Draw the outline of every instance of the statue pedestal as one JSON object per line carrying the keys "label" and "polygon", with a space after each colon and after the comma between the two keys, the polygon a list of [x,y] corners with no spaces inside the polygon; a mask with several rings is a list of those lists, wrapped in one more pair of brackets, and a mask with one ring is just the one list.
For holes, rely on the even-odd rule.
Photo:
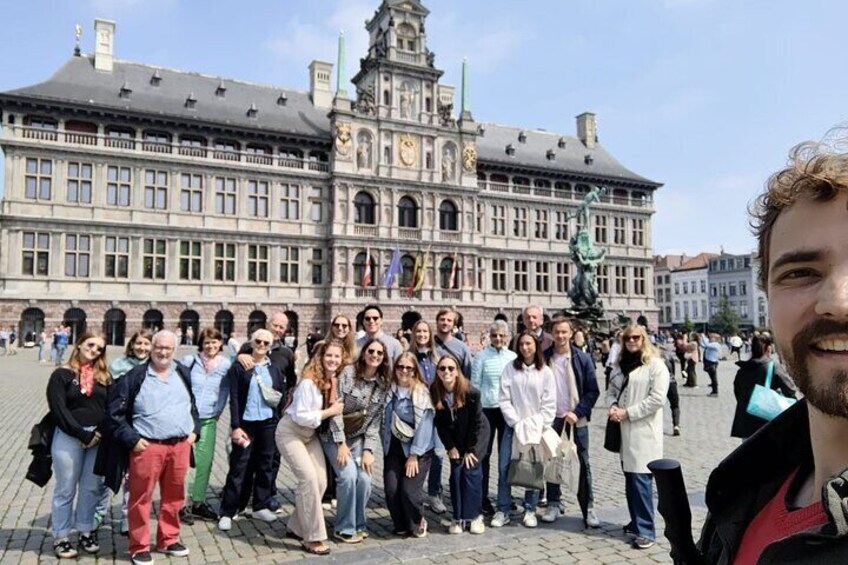
{"label": "statue pedestal", "polygon": [[606,314],[604,309],[602,303],[599,301],[591,305],[576,305],[569,308],[564,308],[563,313],[568,317],[586,323],[589,327],[598,328],[601,321],[605,319]]}

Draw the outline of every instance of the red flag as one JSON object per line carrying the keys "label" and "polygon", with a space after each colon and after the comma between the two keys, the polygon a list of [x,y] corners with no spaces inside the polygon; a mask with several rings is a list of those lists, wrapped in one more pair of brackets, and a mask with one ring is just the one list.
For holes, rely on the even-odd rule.
{"label": "red flag", "polygon": [[370,248],[367,248],[366,253],[366,258],[364,267],[364,271],[362,275],[362,286],[365,288],[371,286],[372,278],[372,262],[370,252]]}

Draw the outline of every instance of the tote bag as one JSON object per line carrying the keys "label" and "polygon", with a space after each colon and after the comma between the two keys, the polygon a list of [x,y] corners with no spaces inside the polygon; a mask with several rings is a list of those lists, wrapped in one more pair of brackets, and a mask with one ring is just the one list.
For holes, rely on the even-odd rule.
{"label": "tote bag", "polygon": [[770,421],[776,417],[796,402],[796,399],[786,397],[779,392],[771,388],[774,365],[774,361],[771,361],[768,366],[765,385],[755,384],[753,391],[746,409],[747,413],[767,421]]}

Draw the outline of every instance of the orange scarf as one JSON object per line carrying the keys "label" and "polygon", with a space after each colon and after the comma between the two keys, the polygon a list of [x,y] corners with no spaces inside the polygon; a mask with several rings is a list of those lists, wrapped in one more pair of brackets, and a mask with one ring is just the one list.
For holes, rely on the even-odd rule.
{"label": "orange scarf", "polygon": [[93,364],[88,364],[80,366],[80,389],[81,393],[89,397],[93,394],[94,382],[94,369]]}

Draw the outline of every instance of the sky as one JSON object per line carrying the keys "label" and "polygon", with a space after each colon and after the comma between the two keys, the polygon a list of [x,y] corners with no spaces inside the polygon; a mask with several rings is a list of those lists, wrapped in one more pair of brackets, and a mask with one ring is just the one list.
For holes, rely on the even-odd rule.
{"label": "sky", "polygon": [[[846,121],[848,77],[844,70],[844,23],[848,18],[848,3],[825,0],[736,0],[424,0],[431,13],[426,26],[429,48],[436,53],[436,66],[446,71],[441,83],[460,86],[462,59],[469,61],[469,104],[476,120],[575,135],[575,116],[586,110],[597,114],[599,141],[629,169],[665,185],[656,192],[653,241],[655,253],[747,252],[756,246],[748,228],[746,210],[770,174],[785,164],[790,147],[802,141],[822,138],[830,128]],[[0,50],[0,92],[46,80],[73,52],[75,23],[83,25],[82,50],[93,52],[93,18],[103,17],[117,21],[115,52],[116,58],[307,91],[307,66],[314,58],[335,62],[338,33],[344,29],[347,43],[347,78],[354,76],[368,43],[363,21],[372,16],[381,0],[244,0],[237,2],[210,0],[2,0],[4,50]]]}

